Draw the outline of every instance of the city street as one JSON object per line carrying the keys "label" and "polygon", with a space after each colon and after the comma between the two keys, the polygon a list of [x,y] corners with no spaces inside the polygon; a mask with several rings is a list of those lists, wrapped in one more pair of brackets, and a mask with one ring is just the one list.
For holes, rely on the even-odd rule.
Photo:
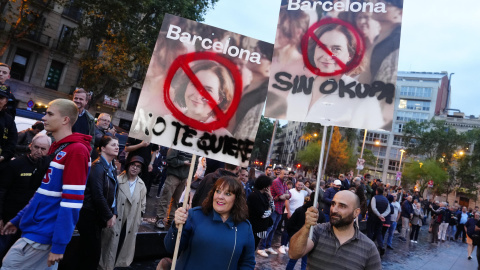
{"label": "city street", "polygon": [[[404,270],[418,269],[427,270],[455,270],[459,269],[464,270],[472,270],[477,269],[476,249],[472,255],[472,260],[467,260],[467,244],[449,241],[437,244],[431,244],[428,239],[432,236],[428,232],[428,226],[423,226],[420,231],[418,244],[412,243],[408,241],[404,243],[398,239],[398,234],[396,234],[393,243],[394,250],[387,250],[382,259],[383,269]],[[268,258],[264,258],[256,255],[256,270],[284,270],[288,261],[288,255],[272,255]],[[137,269],[154,270],[159,260],[152,261],[134,262],[130,268],[117,268],[124,270],[130,270]],[[279,237],[277,234],[274,240],[274,248],[277,249],[279,245]],[[300,261],[298,261],[295,270],[300,269]]]}

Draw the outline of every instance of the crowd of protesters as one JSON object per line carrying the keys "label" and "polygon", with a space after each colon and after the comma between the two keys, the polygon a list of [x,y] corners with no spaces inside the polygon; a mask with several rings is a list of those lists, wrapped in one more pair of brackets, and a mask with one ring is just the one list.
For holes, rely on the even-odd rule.
{"label": "crowd of protesters", "polygon": [[[125,148],[122,152],[109,114],[103,113],[96,119],[86,110],[90,94],[80,87],[73,92],[73,100],[59,99],[50,102],[45,117],[28,129],[17,133],[13,116],[8,107],[9,100],[14,98],[4,80],[9,78],[10,66],[0,64],[0,174],[0,254],[3,258],[1,269],[57,269],[65,254],[74,260],[69,269],[111,269],[129,266],[134,259],[136,236],[146,209],[146,200],[153,184],[158,185],[155,228],[168,231],[163,244],[167,251],[173,253],[179,229],[183,225],[177,269],[255,269],[255,256],[267,257],[281,253],[290,256],[285,269],[294,269],[297,261],[301,259],[301,269],[322,267],[328,269],[346,268],[381,269],[381,258],[389,248],[393,250],[393,241],[418,243],[421,226],[428,226],[431,242],[461,241],[467,244],[467,257],[470,261],[480,230],[480,211],[461,207],[457,204],[424,199],[419,193],[384,184],[381,179],[373,179],[369,174],[354,176],[353,170],[321,181],[316,189],[317,180],[279,166],[273,168],[269,166],[262,172],[200,157],[194,161],[191,154],[128,137]],[[185,194],[188,172],[191,165],[196,166],[190,194]],[[76,250],[70,247],[75,227],[80,235]],[[279,231],[281,236],[279,249],[273,249],[274,236]],[[156,269],[169,269],[170,259],[163,259]],[[216,247],[212,253],[208,246]]]}

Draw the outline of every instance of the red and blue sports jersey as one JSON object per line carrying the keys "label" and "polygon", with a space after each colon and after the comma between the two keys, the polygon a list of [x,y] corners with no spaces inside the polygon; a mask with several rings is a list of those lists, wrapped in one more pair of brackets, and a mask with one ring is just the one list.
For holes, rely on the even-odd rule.
{"label": "red and blue sports jersey", "polygon": [[54,153],[57,148],[64,143],[72,142],[63,149],[53,158],[40,186],[27,206],[21,211],[17,215],[11,222],[21,229],[23,237],[42,244],[52,244],[51,252],[57,254],[64,254],[66,246],[71,240],[72,234],[79,217],[79,212],[82,207],[86,183],[91,163],[90,160],[90,146],[91,136],[78,133],[74,133],[57,142],[53,143],[49,150],[49,154]]}

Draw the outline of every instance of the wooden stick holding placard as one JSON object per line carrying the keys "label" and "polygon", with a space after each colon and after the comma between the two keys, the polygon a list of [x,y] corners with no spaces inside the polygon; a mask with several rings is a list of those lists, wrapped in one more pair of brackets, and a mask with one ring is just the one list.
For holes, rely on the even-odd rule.
{"label": "wooden stick holding placard", "polygon": [[[321,146],[320,157],[318,169],[316,187],[315,186],[315,191],[319,190],[321,177],[323,161],[325,149],[325,143],[327,132],[328,126],[324,126]],[[317,208],[318,204],[318,193],[315,194],[313,206]],[[309,238],[312,239],[313,235],[313,225],[310,229],[309,234]]]}
{"label": "wooden stick holding placard", "polygon": [[[195,153],[192,156],[189,173],[187,180],[184,196],[183,208],[187,209],[189,201],[189,197],[191,181],[193,177],[193,173],[195,165],[196,157]],[[176,266],[176,262],[177,260],[180,242],[183,229],[183,224],[179,226],[177,236],[174,252],[174,255],[172,261],[172,265],[171,269],[174,270]]]}

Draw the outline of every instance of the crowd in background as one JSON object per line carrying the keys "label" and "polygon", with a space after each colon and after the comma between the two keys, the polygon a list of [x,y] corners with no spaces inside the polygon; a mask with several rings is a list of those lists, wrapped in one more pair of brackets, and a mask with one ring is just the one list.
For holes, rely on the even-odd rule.
{"label": "crowd in background", "polygon": [[[392,241],[410,241],[412,245],[418,243],[421,226],[428,226],[432,243],[461,240],[467,244],[468,257],[470,261],[480,227],[478,207],[471,209],[459,206],[456,201],[450,204],[423,198],[418,192],[383,183],[381,179],[373,179],[369,174],[354,176],[353,171],[320,180],[317,190],[317,180],[279,166],[260,172],[253,167],[245,168],[201,157],[193,159],[191,154],[128,137],[122,150],[110,114],[102,113],[95,119],[86,109],[91,94],[80,88],[73,93],[73,101],[63,100],[52,101],[43,120],[34,123],[32,127],[17,133],[12,113],[8,106],[9,100],[14,98],[5,82],[10,68],[0,63],[0,132],[0,171],[0,256],[4,257],[2,269],[16,269],[28,260],[34,269],[56,269],[64,256],[72,258],[73,263],[69,269],[111,269],[129,266],[134,258],[136,235],[146,210],[146,197],[157,197],[155,228],[168,231],[164,244],[167,250],[173,253],[179,227],[183,226],[177,269],[197,267],[204,269],[254,269],[256,256],[268,257],[279,253],[291,255],[285,269],[294,269],[297,260],[301,260],[301,269],[320,263],[335,265],[329,253],[329,239],[324,239],[323,248],[312,244],[307,251],[298,249],[306,228],[315,225],[314,240],[319,241],[322,230],[331,230],[341,239],[339,228],[350,229],[352,241],[342,243],[348,249],[358,250],[358,245],[373,247],[375,251],[350,258],[346,263],[365,265],[365,269],[377,269],[386,249],[393,250]],[[196,167],[189,194],[185,193],[188,173],[191,165]],[[79,234],[78,247],[74,249],[69,243],[75,226]],[[278,250],[272,244],[276,232],[280,233]],[[24,256],[17,253],[26,246],[31,247],[31,252]],[[43,217],[46,227],[29,223]],[[167,269],[169,263],[167,259],[160,262],[158,269]],[[216,244],[217,253],[203,247]],[[154,184],[159,186],[156,194],[150,194]]]}

